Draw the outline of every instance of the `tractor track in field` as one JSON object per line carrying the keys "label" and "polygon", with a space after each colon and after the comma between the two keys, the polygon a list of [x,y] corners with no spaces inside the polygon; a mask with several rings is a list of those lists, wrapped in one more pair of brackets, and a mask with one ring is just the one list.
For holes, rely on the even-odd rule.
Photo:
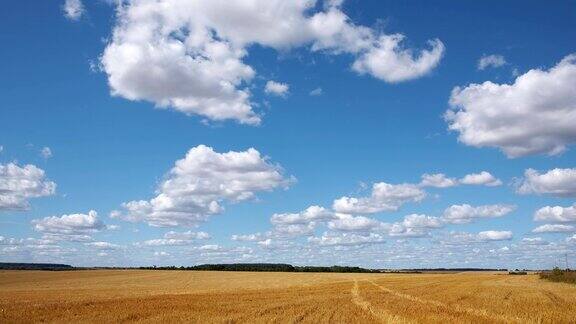
{"label": "tractor track in field", "polygon": [[390,314],[385,310],[381,309],[377,309],[368,301],[362,298],[359,287],[358,280],[354,279],[354,283],[351,290],[351,301],[356,305],[368,313],[374,318],[384,323],[413,323],[399,316]]}
{"label": "tractor track in field", "polygon": [[366,280],[370,283],[381,290],[397,297],[418,303],[435,306],[440,308],[449,309],[461,313],[465,313],[473,316],[485,318],[491,321],[510,323],[526,323],[526,320],[521,319],[521,318],[489,313],[487,310],[462,306],[457,304],[449,305],[438,301],[419,298],[415,296],[400,292],[394,290],[381,285],[371,280]]}

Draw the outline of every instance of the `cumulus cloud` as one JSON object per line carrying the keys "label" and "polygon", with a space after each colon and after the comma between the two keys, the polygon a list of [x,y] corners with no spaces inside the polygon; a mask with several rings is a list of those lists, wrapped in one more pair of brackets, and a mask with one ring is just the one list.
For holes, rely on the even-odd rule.
{"label": "cumulus cloud", "polygon": [[431,187],[443,188],[452,187],[458,185],[458,181],[453,178],[448,178],[444,173],[440,173],[436,174],[424,174],[420,177],[422,178],[420,185],[422,186]]}
{"label": "cumulus cloud", "polygon": [[471,84],[463,88],[457,87],[453,89],[450,99],[451,109],[446,112],[445,117],[450,129],[459,133],[459,141],[467,145],[478,147],[496,147],[503,151],[508,157],[513,158],[536,154],[544,154],[553,155],[561,153],[566,150],[566,146],[576,141],[576,98],[574,87],[576,83],[576,53],[566,57],[554,67],[548,70],[533,69],[522,75],[518,76],[513,84],[498,84],[488,81],[481,84]]}
{"label": "cumulus cloud", "polygon": [[286,83],[282,83],[270,80],[266,83],[265,88],[265,93],[277,96],[284,97],[288,95],[289,91],[289,85]]}
{"label": "cumulus cloud", "polygon": [[165,233],[163,238],[157,239],[153,239],[149,240],[139,243],[135,243],[135,245],[140,246],[142,245],[147,246],[181,246],[190,245],[194,243],[199,240],[206,240],[212,238],[209,234],[205,232],[198,232],[188,231],[182,232],[170,231]]}
{"label": "cumulus cloud", "polygon": [[85,9],[81,1],[82,0],[65,0],[65,2],[63,8],[64,13],[65,17],[71,20],[76,21],[80,19],[84,13]]}
{"label": "cumulus cloud", "polygon": [[478,64],[477,66],[478,70],[483,70],[487,68],[491,67],[495,68],[500,67],[506,64],[506,62],[505,58],[501,55],[484,55],[479,59]]}
{"label": "cumulus cloud", "polygon": [[437,39],[429,41],[430,49],[422,50],[416,57],[412,50],[403,48],[401,44],[405,37],[399,33],[392,35],[383,35],[374,43],[372,47],[358,58],[352,65],[352,69],[362,74],[366,73],[372,75],[377,78],[390,83],[395,83],[418,78],[431,72],[439,63],[443,55],[445,48],[442,42]]}
{"label": "cumulus cloud", "polygon": [[210,239],[211,237],[208,233],[204,232],[198,232],[188,231],[182,232],[170,231],[166,233],[165,232],[164,238],[169,239],[191,240],[203,240]]}
{"label": "cumulus cloud", "polygon": [[220,251],[226,249],[221,246],[217,244],[206,244],[208,245],[203,245],[197,248],[197,250],[206,251]]}
{"label": "cumulus cloud", "polygon": [[30,208],[29,199],[48,196],[55,194],[56,187],[55,183],[46,179],[45,171],[33,165],[25,165],[21,167],[14,163],[9,163],[5,165],[0,164],[0,211],[9,210],[26,210]]}
{"label": "cumulus cloud", "polygon": [[482,241],[493,241],[508,240],[512,239],[513,235],[514,234],[510,231],[495,231],[492,230],[488,231],[483,231],[478,233],[478,239]]}
{"label": "cumulus cloud", "polygon": [[421,214],[412,214],[405,216],[402,225],[408,228],[439,228],[443,226],[442,219],[437,217],[429,216]]}
{"label": "cumulus cloud", "polygon": [[345,231],[352,231],[356,232],[361,231],[369,231],[374,230],[381,226],[381,222],[377,220],[363,216],[354,216],[346,214],[336,214],[336,218],[328,223],[328,228],[332,230]]}
{"label": "cumulus cloud", "polygon": [[463,184],[470,185],[477,185],[494,186],[498,186],[502,184],[502,181],[498,179],[488,172],[487,171],[483,171],[479,173],[468,174],[458,181]]}
{"label": "cumulus cloud", "polygon": [[272,215],[270,220],[273,225],[280,225],[303,224],[307,224],[311,222],[328,220],[333,218],[333,213],[323,207],[313,205],[309,207],[305,210],[299,213],[286,213],[276,214]]}
{"label": "cumulus cloud", "polygon": [[327,227],[331,230],[341,232],[353,232],[364,236],[371,233],[393,237],[423,237],[429,235],[430,230],[439,228],[443,226],[443,222],[440,218],[421,214],[412,214],[405,216],[402,221],[393,223],[387,223],[371,218],[363,216],[356,216],[345,214],[336,214],[334,219],[327,223]]}
{"label": "cumulus cloud", "polygon": [[504,216],[515,210],[515,205],[504,205],[500,204],[492,205],[472,206],[468,204],[463,204],[461,205],[453,205],[445,209],[442,217],[443,221],[453,224],[466,224],[480,218],[495,218]]}
{"label": "cumulus cloud", "polygon": [[59,216],[53,216],[32,220],[32,224],[35,231],[43,233],[45,238],[57,240],[84,241],[91,240],[91,234],[99,232],[105,229],[106,227],[103,222],[99,219],[96,211],[91,210],[86,214],[70,214]]}
{"label": "cumulus cloud", "polygon": [[556,168],[542,174],[533,169],[527,169],[524,174],[524,178],[519,181],[517,188],[517,192],[521,194],[543,194],[561,197],[576,197],[576,168],[568,169],[562,169]]}
{"label": "cumulus cloud", "polygon": [[442,173],[432,174],[422,174],[421,179],[420,186],[424,187],[428,187],[445,188],[457,186],[461,184],[470,185],[498,186],[502,184],[501,180],[500,180],[495,177],[490,173],[486,171],[483,171],[479,173],[474,173],[466,175],[461,179],[451,178]]}
{"label": "cumulus cloud", "polygon": [[[568,232],[572,232],[576,231],[576,227],[575,227],[571,225],[555,224],[547,224],[539,226],[532,230],[533,233],[557,233]],[[573,220],[576,221],[576,218]]]}
{"label": "cumulus cloud", "polygon": [[115,211],[111,216],[122,218],[131,221],[143,221],[152,226],[194,226],[206,220],[211,216],[223,212],[223,202],[235,203],[255,198],[257,192],[268,191],[281,187],[288,187],[294,179],[284,177],[282,169],[277,165],[271,163],[256,150],[251,148],[246,151],[236,152],[218,153],[209,147],[201,145],[191,149],[183,159],[176,161],[175,165],[165,177],[156,190],[156,196],[150,200],[131,201],[123,204],[123,211]]}
{"label": "cumulus cloud", "polygon": [[[288,238],[292,238],[300,236],[309,236],[313,234],[318,225],[323,224],[329,220],[334,219],[333,212],[323,207],[313,205],[302,211],[297,213],[276,213],[271,216],[270,221],[273,228],[265,233],[258,233],[242,235],[232,235],[231,239],[235,241],[260,242],[268,239],[281,240]],[[276,249],[278,246],[277,241],[274,245]]]}
{"label": "cumulus cloud", "polygon": [[120,247],[119,245],[108,242],[102,241],[99,241],[95,242],[83,243],[87,246],[93,247],[99,250],[103,250],[110,251],[119,249]]}
{"label": "cumulus cloud", "polygon": [[404,204],[410,202],[418,202],[422,200],[426,197],[426,192],[416,185],[410,184],[401,184],[395,185],[382,182],[373,184],[371,196],[358,198],[344,196],[338,199],[333,202],[333,209],[337,212],[347,214],[370,214],[385,211],[396,211]]}
{"label": "cumulus cloud", "polygon": [[308,238],[308,241],[315,244],[323,246],[340,246],[373,244],[384,243],[384,236],[379,234],[373,233],[362,234],[352,233],[340,233],[326,232],[319,237],[312,237]]}
{"label": "cumulus cloud", "polygon": [[164,234],[163,238],[152,239],[140,242],[133,243],[136,246],[147,246],[151,247],[166,246],[187,246],[192,245],[196,243],[201,240],[207,240],[211,238],[209,234],[205,232],[198,232],[188,231],[182,232],[170,231]]}
{"label": "cumulus cloud", "polygon": [[379,231],[391,237],[410,238],[417,238],[429,236],[431,232],[431,230],[440,228],[444,226],[444,222],[441,218],[420,214],[411,214],[404,217],[404,218],[401,222],[389,223],[381,223],[379,227]]}
{"label": "cumulus cloud", "polygon": [[387,35],[373,29],[354,24],[341,9],[340,2],[326,2],[324,7],[318,7],[315,0],[296,1],[274,0],[239,1],[233,2],[221,0],[203,1],[168,0],[160,2],[152,0],[127,0],[119,3],[118,15],[111,40],[107,45],[101,59],[102,66],[107,75],[112,94],[131,100],[145,100],[155,103],[158,107],[173,109],[188,114],[196,114],[212,120],[235,120],[241,123],[254,125],[260,123],[260,116],[254,111],[248,84],[255,77],[255,70],[244,61],[252,44],[282,50],[304,46],[310,50],[333,55],[347,53],[356,58],[351,68],[360,73],[368,73],[387,82],[398,82],[420,77],[430,72],[439,62],[445,49],[441,41],[435,39],[429,42],[431,48],[416,52],[401,45],[405,37],[401,34]]}
{"label": "cumulus cloud", "polygon": [[576,203],[572,206],[567,207],[555,206],[546,206],[536,211],[534,215],[534,221],[552,222],[559,223],[572,222],[576,222]]}
{"label": "cumulus cloud", "polygon": [[136,245],[155,246],[180,246],[189,245],[193,243],[193,241],[191,240],[179,239],[168,239],[165,238],[161,239],[155,239],[147,240],[141,243],[137,243]]}
{"label": "cumulus cloud", "polygon": [[9,238],[3,236],[0,236],[0,245],[18,245],[23,243],[23,239]]}
{"label": "cumulus cloud", "polygon": [[[271,216],[270,221],[272,225],[272,229],[264,233],[258,233],[238,235],[232,235],[231,238],[234,241],[257,242],[263,242],[272,238],[275,242],[273,245],[274,248],[278,248],[278,241],[301,236],[308,236],[313,235],[316,227],[334,218],[333,212],[323,207],[313,205],[298,213],[276,213]],[[266,248],[271,248],[271,245]]]}
{"label": "cumulus cloud", "polygon": [[312,222],[305,224],[282,224],[274,225],[273,230],[269,235],[277,237],[288,237],[303,236],[307,236],[313,234],[317,224],[316,222]]}
{"label": "cumulus cloud", "polygon": [[492,241],[496,241],[511,240],[513,237],[513,233],[510,231],[500,231],[490,230],[488,231],[483,231],[478,233],[456,232],[451,232],[450,234],[449,241],[444,243],[453,244],[462,244],[479,243],[483,243]]}
{"label": "cumulus cloud", "polygon": [[262,240],[264,236],[260,233],[255,233],[253,234],[233,235],[231,236],[231,240],[236,241],[254,242]]}

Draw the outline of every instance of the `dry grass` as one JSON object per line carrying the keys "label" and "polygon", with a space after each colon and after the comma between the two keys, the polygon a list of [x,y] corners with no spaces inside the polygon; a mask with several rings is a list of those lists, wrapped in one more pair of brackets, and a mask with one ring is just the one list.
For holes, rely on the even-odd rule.
{"label": "dry grass", "polygon": [[467,323],[527,323],[547,322],[576,323],[576,290],[573,285],[539,280],[537,275],[511,276],[495,273],[429,274],[349,274],[327,273],[266,273],[167,271],[102,271],[41,272],[31,271],[0,271],[0,323],[25,322],[106,322],[130,321],[151,322],[269,322],[424,323],[462,322]]}

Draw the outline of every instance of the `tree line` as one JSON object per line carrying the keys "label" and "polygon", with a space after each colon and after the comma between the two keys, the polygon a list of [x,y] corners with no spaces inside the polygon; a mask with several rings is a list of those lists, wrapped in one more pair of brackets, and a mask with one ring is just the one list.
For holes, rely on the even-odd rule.
{"label": "tree line", "polygon": [[184,270],[207,271],[248,271],[285,272],[321,272],[344,273],[378,273],[381,271],[368,269],[359,267],[341,266],[294,266],[289,264],[273,263],[235,263],[233,264],[205,264],[185,267],[165,266],[139,267],[139,269],[152,270]]}

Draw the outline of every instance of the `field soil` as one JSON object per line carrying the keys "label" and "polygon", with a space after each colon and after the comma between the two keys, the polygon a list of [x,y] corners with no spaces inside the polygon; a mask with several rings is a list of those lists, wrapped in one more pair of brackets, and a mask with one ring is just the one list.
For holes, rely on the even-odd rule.
{"label": "field soil", "polygon": [[116,270],[87,270],[83,271],[0,271],[0,323],[37,322],[187,322],[203,323],[268,322],[292,323],[296,322],[319,323],[328,322],[341,323],[576,323],[576,286],[564,283],[555,283],[542,280],[536,275],[512,276],[500,273],[403,274],[285,273]]}

